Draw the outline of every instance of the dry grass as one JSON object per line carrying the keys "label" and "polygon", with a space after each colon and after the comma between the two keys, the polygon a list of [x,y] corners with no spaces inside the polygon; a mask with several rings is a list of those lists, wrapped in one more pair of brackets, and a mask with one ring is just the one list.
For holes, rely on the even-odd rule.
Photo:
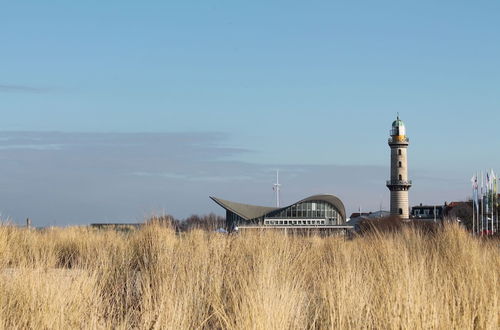
{"label": "dry grass", "polygon": [[287,236],[279,232],[257,232],[228,236],[198,231],[177,235],[169,228],[153,225],[128,233],[95,230],[88,228],[72,228],[35,231],[0,225],[0,328],[8,329],[23,328],[43,329],[94,328],[194,329],[199,328],[248,329],[326,328],[417,329],[499,329],[499,297],[500,249],[498,240],[484,242],[473,238],[456,226],[449,226],[429,236],[412,228],[398,233],[374,234],[348,241],[335,237],[324,238],[318,237]]}

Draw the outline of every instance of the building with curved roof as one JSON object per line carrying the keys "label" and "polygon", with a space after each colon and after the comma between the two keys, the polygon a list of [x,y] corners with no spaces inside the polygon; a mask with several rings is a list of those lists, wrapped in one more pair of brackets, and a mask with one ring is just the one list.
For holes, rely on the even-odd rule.
{"label": "building with curved roof", "polygon": [[311,227],[328,226],[340,226],[345,225],[346,219],[346,214],[344,205],[338,197],[328,194],[322,194],[308,197],[293,204],[285,207],[270,207],[251,205],[229,201],[214,197],[209,197],[226,210],[226,225],[229,230],[242,226],[268,226],[272,227],[291,226]]}

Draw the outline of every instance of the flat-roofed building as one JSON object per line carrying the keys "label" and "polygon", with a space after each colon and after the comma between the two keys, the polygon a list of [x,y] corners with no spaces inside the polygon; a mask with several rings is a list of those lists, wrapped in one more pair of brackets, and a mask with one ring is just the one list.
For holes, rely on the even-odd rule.
{"label": "flat-roofed building", "polygon": [[415,219],[439,219],[439,220],[443,219],[444,215],[445,206],[441,205],[427,205],[419,204],[421,205],[412,207],[411,212],[411,217]]}

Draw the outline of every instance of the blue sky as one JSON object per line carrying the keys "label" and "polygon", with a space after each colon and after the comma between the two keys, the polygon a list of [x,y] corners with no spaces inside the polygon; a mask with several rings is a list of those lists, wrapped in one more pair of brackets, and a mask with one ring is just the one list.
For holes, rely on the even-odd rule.
{"label": "blue sky", "polygon": [[[18,221],[29,215],[40,225],[55,222],[59,224],[82,223],[96,219],[141,219],[151,213],[167,211],[179,217],[219,210],[206,196],[213,194],[228,199],[267,204],[274,203],[271,188],[275,168],[282,169],[284,204],[316,192],[330,192],[341,196],[350,212],[362,205],[363,209],[388,208],[388,189],[383,185],[388,174],[389,149],[386,143],[389,127],[398,111],[407,125],[410,140],[410,175],[415,182],[410,197],[413,203],[462,199],[470,195],[468,181],[474,170],[498,167],[500,159],[498,130],[500,117],[500,2],[494,1],[169,1],[30,1],[3,2],[0,12],[0,156],[0,212]],[[85,166],[74,159],[85,159]]]}

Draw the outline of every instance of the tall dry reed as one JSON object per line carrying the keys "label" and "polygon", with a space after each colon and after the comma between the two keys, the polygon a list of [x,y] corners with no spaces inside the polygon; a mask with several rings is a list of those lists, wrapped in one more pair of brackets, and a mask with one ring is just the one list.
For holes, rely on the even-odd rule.
{"label": "tall dry reed", "polygon": [[396,233],[375,233],[349,241],[338,237],[294,236],[272,231],[257,231],[228,236],[201,231],[178,234],[166,227],[152,224],[128,233],[77,227],[62,229],[30,230],[0,225],[0,329],[130,328],[151,329],[176,329],[209,328],[234,329],[359,328],[384,329],[499,329],[499,301],[500,247],[498,241],[482,241],[472,237],[457,226],[447,226],[435,233],[426,234],[412,228]]}

